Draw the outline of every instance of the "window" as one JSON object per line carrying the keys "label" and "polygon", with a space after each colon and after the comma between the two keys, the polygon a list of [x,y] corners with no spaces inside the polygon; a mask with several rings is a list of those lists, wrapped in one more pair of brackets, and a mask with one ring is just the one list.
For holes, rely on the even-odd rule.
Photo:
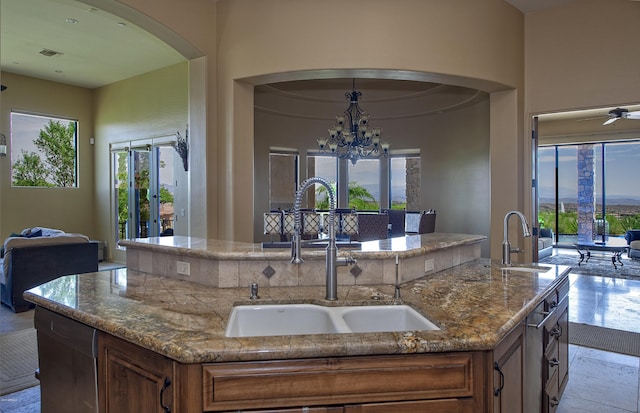
{"label": "window", "polygon": [[337,182],[337,158],[333,156],[321,155],[307,155],[307,178],[317,176],[321,177],[334,184]]}
{"label": "window", "polygon": [[[628,178],[640,158],[640,140],[632,141],[598,143],[575,145],[557,145],[538,148],[539,172],[539,205],[538,218],[542,227],[553,228],[558,238],[558,244],[574,244],[583,230],[590,233],[594,239],[599,236],[622,236],[627,230],[640,227],[640,183]],[[579,174],[579,158],[584,160],[588,155],[594,157],[587,171]],[[582,223],[580,216],[585,212],[587,222]],[[589,180],[578,182],[586,176]],[[586,196],[579,195],[588,191]],[[606,223],[602,221],[604,215]],[[596,230],[602,226],[603,230]]]}
{"label": "window", "polygon": [[11,112],[11,171],[12,186],[19,187],[77,187],[77,138],[78,122],[74,120],[15,112]]}
{"label": "window", "polygon": [[381,190],[380,173],[380,159],[359,159],[355,165],[350,162],[348,164],[349,208],[359,210],[372,210],[376,211],[380,209],[380,194]]}
{"label": "window", "polygon": [[390,205],[391,209],[405,209],[408,211],[416,211],[420,210],[420,155],[408,155],[406,156],[395,156],[390,159]]}
{"label": "window", "polygon": [[280,209],[284,210],[292,208],[298,183],[298,154],[291,152],[281,152],[271,151],[269,161],[270,177],[269,188],[270,210],[276,210]]}
{"label": "window", "polygon": [[559,234],[556,224],[556,212],[557,206],[556,199],[556,146],[549,147],[540,147],[538,150],[538,189],[539,205],[538,220],[541,228],[549,228],[553,230],[555,234]]}
{"label": "window", "polygon": [[[328,181],[332,186],[337,195],[337,183],[338,179],[337,164],[337,158],[333,156],[321,155],[307,155],[307,178],[316,177],[321,177]],[[327,210],[329,207],[329,197],[325,188],[320,185],[316,185],[316,192],[314,195],[315,208],[321,210]]]}
{"label": "window", "polygon": [[[306,177],[298,177],[299,157],[298,153],[272,149],[269,155],[270,179],[269,185],[270,197],[270,210],[285,209],[292,208],[296,190],[302,181],[311,177],[322,177],[331,183],[338,198],[336,205],[340,208],[346,207],[363,211],[377,211],[388,208],[415,211],[420,210],[420,154],[416,151],[393,155],[388,158],[366,158],[358,160],[356,164],[338,159],[334,156],[311,152],[306,155]],[[328,207],[328,200],[324,188],[317,186],[315,196],[307,198],[307,202],[317,209],[325,211]],[[338,172],[343,166],[347,171]],[[348,185],[348,190],[341,190]]]}

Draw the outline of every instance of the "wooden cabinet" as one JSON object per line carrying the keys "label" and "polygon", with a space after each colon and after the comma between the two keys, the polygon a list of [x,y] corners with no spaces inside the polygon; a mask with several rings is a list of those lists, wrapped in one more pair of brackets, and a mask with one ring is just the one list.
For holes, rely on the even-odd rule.
{"label": "wooden cabinet", "polygon": [[568,348],[568,298],[564,297],[560,302],[555,310],[557,314],[549,328],[545,328],[545,347],[543,375],[545,378],[544,406],[547,412],[553,412],[555,411],[568,380],[568,367],[569,363]]}
{"label": "wooden cabinet", "polygon": [[558,325],[560,329],[560,334],[558,338],[558,357],[560,363],[558,367],[559,379],[559,395],[563,393],[568,381],[569,375],[569,315],[568,304],[559,316]]}
{"label": "wooden cabinet", "polygon": [[463,412],[476,412],[484,410],[483,352],[461,352],[389,356],[355,357],[234,363],[216,363],[203,365],[204,411],[215,411],[248,410],[262,408],[284,408],[296,406],[344,406],[346,412],[400,412],[415,406],[429,406],[430,411]]}
{"label": "wooden cabinet", "polygon": [[183,364],[104,333],[98,334],[98,388],[100,413],[200,413],[204,412],[305,413],[401,413],[413,411],[427,411],[431,413],[513,413],[554,412],[568,380],[568,280],[546,296],[532,314],[511,330],[493,350],[439,353],[390,355],[196,364]]}
{"label": "wooden cabinet", "polygon": [[101,413],[171,413],[173,407],[174,391],[175,387],[173,374],[174,362],[162,356],[106,334],[100,334],[98,340],[98,357],[99,365],[98,372],[99,404]]}
{"label": "wooden cabinet", "polygon": [[555,411],[568,380],[569,355],[568,328],[568,301],[569,281],[567,278],[555,289],[546,295],[541,303],[527,318],[526,336],[525,387],[525,411],[548,413]]}
{"label": "wooden cabinet", "polygon": [[513,330],[508,335],[497,347],[493,353],[493,380],[492,397],[493,407],[492,411],[495,413],[523,413],[524,367],[524,324],[520,324]]}
{"label": "wooden cabinet", "polygon": [[493,397],[492,411],[496,413],[500,412],[519,413],[537,412],[546,413],[555,411],[568,380],[569,353],[568,330],[568,302],[569,280],[567,279],[546,295],[540,303],[527,317],[524,323],[509,333],[493,352]]}

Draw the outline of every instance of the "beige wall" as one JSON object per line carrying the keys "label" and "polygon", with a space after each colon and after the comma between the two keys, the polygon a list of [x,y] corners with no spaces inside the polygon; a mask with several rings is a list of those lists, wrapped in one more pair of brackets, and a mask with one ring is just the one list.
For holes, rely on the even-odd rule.
{"label": "beige wall", "polygon": [[[524,123],[526,135],[532,129],[531,116],[545,113],[622,105],[640,102],[640,54],[633,45],[634,39],[640,38],[640,2],[624,0],[580,0],[563,6],[526,14],[525,21],[525,109],[526,119]],[[625,139],[634,136],[626,133],[612,135],[613,130],[621,127],[602,129],[601,122],[594,121],[576,125],[556,123],[540,124],[540,144],[561,143],[587,139]],[[533,205],[532,194],[526,193],[526,205]],[[524,162],[525,172],[531,169],[530,162]]]}
{"label": "beige wall", "polygon": [[532,114],[636,103],[640,102],[640,54],[636,43],[640,36],[640,2],[625,0],[581,0],[560,7],[527,14],[525,19],[526,71],[526,89],[527,113]]}
{"label": "beige wall", "polygon": [[[219,28],[219,117],[218,141],[221,157],[218,215],[221,226],[218,237],[245,241],[253,239],[253,221],[245,219],[254,215],[252,198],[254,172],[249,166],[253,157],[253,96],[250,85],[276,81],[339,77],[362,77],[393,78],[439,82],[472,87],[492,93],[511,90],[513,110],[506,117],[499,111],[493,115],[489,133],[491,146],[503,146],[516,155],[522,147],[522,115],[515,117],[511,113],[522,113],[522,94],[515,91],[523,86],[523,16],[500,0],[452,2],[414,0],[388,1],[318,1],[308,0],[286,1],[222,1],[218,2]],[[496,174],[491,178],[506,191],[498,193],[491,192],[491,199],[484,207],[498,206],[491,211],[491,222],[499,221],[507,210],[522,207],[523,198],[517,182],[511,180],[511,174]],[[518,171],[523,155],[505,158],[503,164],[510,170]],[[352,24],[353,15],[365,24]],[[335,26],[340,30],[327,30]]]}
{"label": "beige wall", "polygon": [[[419,101],[422,105],[415,106],[393,99],[365,100],[377,91],[363,88],[362,106],[372,117],[372,125],[379,126],[384,125],[383,132],[392,145],[392,150],[418,150],[421,155],[420,175],[421,189],[420,210],[434,209],[438,212],[437,231],[442,232],[478,234],[490,234],[490,211],[489,104],[487,97],[480,103],[442,115],[406,116],[425,108],[427,102]],[[335,115],[345,109],[347,102],[342,102],[324,105],[316,99],[306,102],[296,99],[289,100],[274,93],[261,93],[256,95],[256,105],[262,108],[267,107],[274,110],[255,110],[254,200],[253,235],[255,241],[268,241],[271,237],[263,235],[263,213],[269,210],[269,151],[271,147],[293,149],[301,155],[300,164],[301,181],[307,178],[305,156],[308,150],[317,150],[316,137],[326,135],[327,127],[331,126],[331,114]],[[333,102],[339,101],[345,90],[335,90]],[[483,256],[489,256],[489,243],[484,243],[482,252]],[[295,112],[305,112],[310,116],[291,116]],[[293,199],[293,188],[289,188],[289,198]],[[378,114],[383,114],[384,121],[378,120]],[[328,110],[326,106],[333,106],[334,110]],[[316,109],[315,116],[309,107]]]}
{"label": "beige wall", "polygon": [[[166,39],[190,61],[189,72],[189,103],[190,157],[189,186],[190,190],[189,207],[189,233],[194,236],[205,237],[215,237],[218,230],[216,202],[218,202],[217,177],[220,164],[217,160],[219,153],[217,142],[217,111],[218,93],[217,70],[218,26],[216,2],[209,0],[121,0],[113,3],[126,10],[112,10],[117,14],[127,13],[128,20],[147,28],[149,32]],[[105,2],[101,0],[79,0],[95,3],[96,7],[103,8]],[[128,8],[136,12],[131,13]]]}
{"label": "beige wall", "polygon": [[78,188],[45,188],[11,187],[11,158],[9,153],[6,157],[0,157],[0,236],[2,240],[13,232],[17,232],[28,227],[39,226],[62,229],[67,232],[83,233],[92,238],[99,237],[95,221],[96,213],[94,198],[95,190],[94,174],[95,168],[95,146],[90,144],[94,129],[93,114],[93,92],[88,89],[46,81],[4,72],[2,76],[2,84],[9,87],[1,93],[0,130],[7,138],[8,153],[11,149],[10,113],[13,109],[30,113],[73,118],[78,120]]}
{"label": "beige wall", "polygon": [[[189,66],[185,62],[96,89],[95,98],[96,176],[96,212],[98,231],[104,239],[114,240],[116,223],[113,217],[115,201],[111,192],[110,143],[141,140],[175,135],[178,131],[185,137],[185,129],[188,122],[188,84]],[[178,155],[174,154],[175,165],[174,172],[178,184],[173,205],[177,212],[183,209],[188,212],[188,185],[187,173],[180,167],[181,163]],[[176,217],[176,235],[188,233],[186,226],[181,223],[189,218],[187,213],[183,216]],[[113,246],[110,250],[111,258],[124,262],[124,255]]]}

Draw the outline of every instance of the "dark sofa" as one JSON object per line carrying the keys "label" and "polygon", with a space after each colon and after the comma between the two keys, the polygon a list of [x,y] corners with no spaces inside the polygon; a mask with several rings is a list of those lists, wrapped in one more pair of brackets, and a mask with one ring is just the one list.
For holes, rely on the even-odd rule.
{"label": "dark sofa", "polygon": [[628,230],[625,235],[625,238],[629,246],[628,253],[628,257],[634,259],[640,259],[640,229],[636,229],[632,230]]}
{"label": "dark sofa", "polygon": [[554,231],[550,228],[540,228],[539,232],[538,241],[538,259],[545,258],[551,256],[553,252],[554,240]]}
{"label": "dark sofa", "polygon": [[6,251],[3,260],[3,277],[0,277],[1,282],[1,302],[10,307],[15,313],[25,311],[35,306],[22,298],[24,291],[64,275],[92,272],[98,271],[98,243],[92,243],[88,242],[76,242],[47,244],[23,245],[10,248],[10,251]]}

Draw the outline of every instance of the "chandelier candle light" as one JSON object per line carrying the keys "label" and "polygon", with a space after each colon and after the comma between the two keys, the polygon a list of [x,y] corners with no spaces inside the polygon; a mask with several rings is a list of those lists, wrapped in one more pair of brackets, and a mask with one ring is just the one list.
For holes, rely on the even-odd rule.
{"label": "chandelier candle light", "polygon": [[350,100],[350,106],[345,110],[343,115],[336,116],[336,123],[332,128],[328,129],[329,134],[329,138],[318,138],[317,140],[320,150],[324,152],[329,151],[341,159],[348,159],[355,165],[358,159],[369,157],[376,157],[381,155],[388,156],[390,143],[380,141],[382,129],[378,127],[373,128],[369,126],[369,115],[358,105],[358,98],[363,94],[355,89],[355,78],[353,82],[353,87],[351,92],[345,92],[345,97]]}

